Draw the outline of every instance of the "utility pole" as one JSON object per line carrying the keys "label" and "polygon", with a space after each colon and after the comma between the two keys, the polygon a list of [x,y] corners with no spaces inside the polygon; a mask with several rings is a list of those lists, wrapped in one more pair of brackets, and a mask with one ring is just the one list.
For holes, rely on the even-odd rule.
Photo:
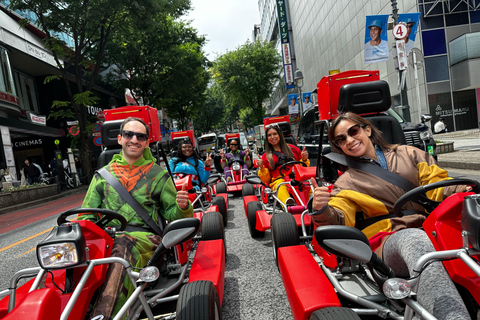
{"label": "utility pole", "polygon": [[[399,70],[400,95],[400,99],[402,107],[402,115],[406,122],[411,122],[410,108],[408,102],[406,83],[405,79],[403,79],[406,75],[406,70]],[[394,21],[394,26],[398,24],[398,14],[397,1],[395,0],[391,0],[392,8],[392,13]],[[395,48],[394,52],[396,52],[396,46],[394,43],[394,48]]]}

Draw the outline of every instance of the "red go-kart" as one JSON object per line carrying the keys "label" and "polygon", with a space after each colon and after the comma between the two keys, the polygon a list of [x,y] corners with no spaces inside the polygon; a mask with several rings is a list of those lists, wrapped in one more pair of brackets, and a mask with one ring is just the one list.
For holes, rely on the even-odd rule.
{"label": "red go-kart", "polygon": [[[395,204],[394,211],[397,216],[404,216],[401,207],[410,200],[422,205],[431,212],[423,225],[424,229],[437,251],[423,255],[413,270],[419,270],[418,276],[408,279],[396,278],[379,257],[374,254],[366,237],[359,229],[343,226],[323,226],[316,229],[313,237],[304,233],[300,238],[295,224],[286,222],[278,226],[277,232],[285,240],[278,249],[278,265],[293,315],[295,319],[360,319],[360,316],[376,316],[380,318],[403,319],[412,319],[414,314],[425,319],[436,319],[417,303],[415,293],[423,268],[432,261],[441,260],[458,289],[473,319],[478,319],[480,300],[480,197],[480,187],[477,181],[466,179],[453,179],[418,187],[405,194]],[[454,194],[440,203],[429,200],[425,194],[430,190],[456,184],[473,186],[473,192]]]}
{"label": "red go-kart", "polygon": [[186,188],[189,193],[189,198],[194,208],[194,217],[195,217],[201,220],[204,213],[209,212],[218,212],[222,215],[224,227],[226,226],[228,221],[228,195],[226,192],[220,193],[219,191],[217,182],[220,178],[220,174],[212,174],[209,178],[205,186],[202,186],[200,191],[193,187],[192,180],[192,175],[187,173],[176,172],[172,174],[176,187],[177,191],[182,189],[186,184]]}
{"label": "red go-kart", "polygon": [[[108,266],[113,263],[122,264],[135,289],[133,293],[113,320],[143,318],[151,320],[156,319],[192,319],[192,314],[197,315],[202,319],[220,319],[224,288],[225,252],[224,241],[224,229],[221,216],[218,212],[209,212],[203,215],[202,221],[196,218],[180,219],[167,224],[164,229],[162,242],[146,267],[141,270],[133,269],[125,259],[110,257],[113,241],[112,236],[126,228],[127,223],[124,217],[117,213],[106,209],[79,208],[62,213],[57,220],[58,225],[52,231],[37,247],[37,257],[40,266],[20,270],[12,278],[8,289],[0,291],[0,320],[45,320],[58,319],[81,320],[85,319],[95,302],[95,292],[104,282]],[[86,212],[99,214],[103,217],[96,224],[90,221],[79,221],[73,222],[66,220],[68,216]],[[105,226],[114,218],[122,223],[118,230]],[[164,309],[165,303],[177,300],[176,311]],[[34,277],[21,286],[17,286],[20,279]]]}
{"label": "red go-kart", "polygon": [[310,182],[310,178],[315,177],[315,167],[305,167],[304,162],[294,161],[286,163],[280,167],[279,171],[284,180],[280,185],[286,185],[290,194],[295,201],[295,205],[287,205],[281,202],[276,195],[277,191],[272,191],[270,187],[262,183],[259,177],[255,175],[248,176],[247,181],[252,184],[262,185],[258,190],[256,195],[248,195],[243,197],[245,212],[248,221],[249,229],[251,236],[255,238],[263,236],[265,231],[273,227],[277,222],[282,223],[276,217],[279,212],[289,213],[281,217],[285,217],[300,227],[303,216],[304,224],[308,227],[311,223],[310,216],[301,214],[305,211],[309,195],[314,190]]}

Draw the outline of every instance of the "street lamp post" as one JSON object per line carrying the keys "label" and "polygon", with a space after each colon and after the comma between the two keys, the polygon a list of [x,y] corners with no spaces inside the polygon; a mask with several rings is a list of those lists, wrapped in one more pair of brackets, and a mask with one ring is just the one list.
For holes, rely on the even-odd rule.
{"label": "street lamp post", "polygon": [[303,108],[302,93],[301,89],[303,85],[303,75],[301,71],[297,68],[295,72],[295,76],[294,78],[297,88],[298,86],[299,94],[298,102],[299,106],[299,117],[301,121],[303,114]]}

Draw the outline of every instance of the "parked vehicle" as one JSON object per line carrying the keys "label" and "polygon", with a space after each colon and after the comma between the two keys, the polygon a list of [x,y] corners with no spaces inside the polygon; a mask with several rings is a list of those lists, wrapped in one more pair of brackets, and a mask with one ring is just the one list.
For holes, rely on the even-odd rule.
{"label": "parked vehicle", "polygon": [[214,133],[211,133],[203,135],[202,136],[198,138],[198,147],[200,156],[205,159],[207,154],[208,153],[212,153],[216,148],[217,139],[217,135]]}
{"label": "parked vehicle", "polygon": [[262,124],[263,125],[258,125],[254,127],[254,131],[255,139],[256,149],[259,154],[262,153],[263,153],[264,148],[265,134],[264,125]]}

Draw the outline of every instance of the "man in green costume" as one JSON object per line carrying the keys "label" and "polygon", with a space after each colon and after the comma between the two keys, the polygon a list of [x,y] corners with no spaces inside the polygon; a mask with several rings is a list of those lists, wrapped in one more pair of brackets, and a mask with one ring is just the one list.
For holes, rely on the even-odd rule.
{"label": "man in green costume", "polygon": [[[188,199],[188,191],[177,191],[173,182],[166,170],[157,165],[148,145],[149,128],[140,118],[126,118],[121,126],[117,141],[122,147],[121,153],[114,155],[110,163],[105,167],[132,195],[145,209],[154,221],[159,221],[159,214],[169,222],[181,218],[193,216],[193,208]],[[90,185],[83,203],[82,208],[104,208],[115,211],[123,215],[128,223],[127,232],[115,237],[111,256],[120,257],[130,262],[133,267],[140,268],[144,267],[161,241],[161,236],[154,233],[147,224],[118,194],[113,187],[108,184],[103,177],[96,173]],[[133,287],[123,267],[119,264],[113,264],[109,266],[104,285],[101,289],[95,308],[90,316],[100,320],[103,316],[104,320],[113,318],[133,291]],[[79,220],[90,220],[95,221],[100,218],[95,214],[85,214],[80,216]],[[119,221],[113,220],[110,225],[120,225]]]}

